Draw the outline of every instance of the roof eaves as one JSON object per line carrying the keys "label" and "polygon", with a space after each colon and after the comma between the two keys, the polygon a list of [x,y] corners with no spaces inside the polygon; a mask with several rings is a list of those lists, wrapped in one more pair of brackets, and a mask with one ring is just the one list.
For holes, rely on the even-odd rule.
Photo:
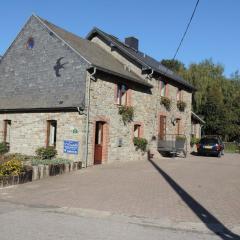
{"label": "roof eaves", "polygon": [[20,112],[22,113],[39,112],[52,112],[57,111],[55,112],[64,111],[72,111],[76,112],[78,111],[77,107],[48,107],[46,108],[12,108],[4,109],[0,109],[0,113],[16,113]]}
{"label": "roof eaves", "polygon": [[124,75],[108,69],[95,65],[91,65],[91,67],[94,67],[100,71],[116,76],[120,77],[138,84],[146,87],[151,88],[154,86],[149,83],[143,81],[143,80],[136,78]]}
{"label": "roof eaves", "polygon": [[192,111],[191,112],[192,116],[193,116],[197,119],[203,124],[207,123],[195,113]]}

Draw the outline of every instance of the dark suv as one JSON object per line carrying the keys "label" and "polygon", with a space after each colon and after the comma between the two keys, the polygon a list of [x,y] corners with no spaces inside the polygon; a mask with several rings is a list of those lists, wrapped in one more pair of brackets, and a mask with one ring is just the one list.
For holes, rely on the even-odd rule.
{"label": "dark suv", "polygon": [[197,146],[197,151],[199,155],[213,155],[219,157],[224,154],[224,145],[222,141],[220,136],[206,136],[202,138]]}

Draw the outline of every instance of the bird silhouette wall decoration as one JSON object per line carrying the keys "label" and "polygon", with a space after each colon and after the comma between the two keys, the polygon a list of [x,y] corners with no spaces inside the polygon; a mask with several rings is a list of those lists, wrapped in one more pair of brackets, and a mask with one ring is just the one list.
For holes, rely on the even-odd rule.
{"label": "bird silhouette wall decoration", "polygon": [[61,60],[65,57],[61,57],[57,59],[56,63],[53,68],[55,72],[56,77],[61,77],[60,70],[60,69],[64,69],[64,65],[68,64],[68,62],[62,63],[61,64]]}

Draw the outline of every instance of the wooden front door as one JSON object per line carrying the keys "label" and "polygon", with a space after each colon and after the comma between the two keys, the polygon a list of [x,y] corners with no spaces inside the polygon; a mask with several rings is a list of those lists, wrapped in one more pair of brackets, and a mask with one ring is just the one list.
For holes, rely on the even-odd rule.
{"label": "wooden front door", "polygon": [[160,140],[164,140],[166,136],[166,116],[160,116],[159,135]]}
{"label": "wooden front door", "polygon": [[180,119],[176,119],[176,134],[179,135],[181,134],[180,127],[181,122]]}
{"label": "wooden front door", "polygon": [[95,143],[94,160],[94,164],[100,164],[102,163],[103,151],[103,136],[104,138],[103,133],[104,135],[103,130],[103,128],[104,122],[96,122],[95,139]]}

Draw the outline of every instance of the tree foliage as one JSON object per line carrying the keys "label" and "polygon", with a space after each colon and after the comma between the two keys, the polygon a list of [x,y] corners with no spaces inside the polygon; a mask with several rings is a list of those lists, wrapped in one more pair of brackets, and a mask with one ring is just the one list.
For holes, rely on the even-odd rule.
{"label": "tree foliage", "polygon": [[204,127],[205,134],[217,134],[222,136],[227,141],[240,140],[240,75],[238,70],[232,74],[230,78],[224,77],[224,67],[220,64],[216,64],[210,59],[197,63],[192,63],[186,68],[183,63],[177,60],[162,60],[162,64],[166,66],[192,84],[197,90],[193,95],[193,111],[202,116],[203,116],[206,123]]}

